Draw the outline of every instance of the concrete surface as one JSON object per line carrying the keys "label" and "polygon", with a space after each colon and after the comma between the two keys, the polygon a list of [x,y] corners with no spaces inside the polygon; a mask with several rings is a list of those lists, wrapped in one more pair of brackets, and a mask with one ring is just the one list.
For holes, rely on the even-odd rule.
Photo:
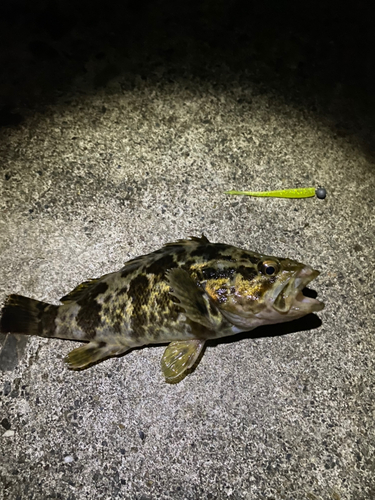
{"label": "concrete surface", "polygon": [[[61,359],[75,344],[65,341],[9,336],[0,336],[0,499],[113,499],[352,500],[375,499],[374,368],[374,217],[375,195],[374,162],[369,127],[375,112],[364,105],[369,76],[362,72],[354,83],[349,77],[322,89],[316,53],[307,63],[312,75],[308,92],[294,73],[315,41],[296,38],[274,58],[278,45],[270,34],[263,67],[250,37],[211,54],[205,44],[220,38],[214,28],[227,13],[221,3],[215,12],[201,12],[203,31],[186,34],[169,11],[170,4],[161,2],[141,15],[146,25],[160,12],[151,35],[133,29],[121,53],[108,25],[82,49],[77,40],[89,35],[86,23],[71,22],[59,36],[46,32],[34,18],[20,39],[0,54],[26,64],[2,76],[3,127],[0,131],[0,304],[8,293],[18,293],[54,303],[80,282],[120,268],[126,260],[188,235],[206,234],[209,239],[303,261],[322,271],[313,286],[327,309],[298,323],[263,329],[209,345],[197,369],[178,385],[165,384],[159,365],[164,347],[147,347],[79,373],[67,371]],[[224,196],[223,190],[283,188],[325,185],[327,199],[283,200]],[[188,41],[196,43],[178,66],[168,49]],[[251,49],[253,60],[235,54],[245,45]],[[337,57],[335,52],[322,59],[324,68]],[[160,27],[174,27],[165,41]],[[195,25],[193,13],[187,12],[186,25]],[[200,49],[209,55],[206,65],[199,57]],[[59,88],[59,64],[66,69]],[[20,26],[14,19],[10,25],[19,35]],[[76,46],[76,58],[66,56]],[[353,84],[359,92],[345,92]],[[130,10],[131,21],[139,15]]]}

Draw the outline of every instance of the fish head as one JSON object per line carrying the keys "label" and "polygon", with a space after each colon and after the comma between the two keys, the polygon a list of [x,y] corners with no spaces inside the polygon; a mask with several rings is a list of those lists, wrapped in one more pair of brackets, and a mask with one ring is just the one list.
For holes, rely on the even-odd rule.
{"label": "fish head", "polygon": [[319,311],[324,308],[324,304],[314,298],[308,297],[303,294],[303,289],[314,279],[319,275],[318,271],[309,266],[290,259],[272,257],[244,251],[241,255],[241,259],[231,262],[217,262],[217,275],[211,271],[212,276],[201,283],[208,295],[228,321],[234,325],[238,331],[246,331],[262,325],[286,322],[299,318],[310,313]]}

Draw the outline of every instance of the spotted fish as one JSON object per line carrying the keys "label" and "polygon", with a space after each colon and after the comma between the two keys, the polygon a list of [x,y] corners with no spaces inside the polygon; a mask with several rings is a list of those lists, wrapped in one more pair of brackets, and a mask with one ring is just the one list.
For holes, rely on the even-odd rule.
{"label": "spotted fish", "polygon": [[192,367],[201,353],[206,340],[229,336],[267,324],[286,322],[323,309],[325,305],[318,300],[304,296],[301,290],[320,273],[308,266],[289,259],[271,257],[225,244],[211,243],[203,236],[168,244],[154,252],[128,261],[122,269],[81,284],[60,300],[62,305],[53,305],[14,294],[7,297],[1,314],[0,329],[1,333],[17,333],[81,341],[87,343],[70,352],[64,359],[71,369],[81,369],[106,358],[124,353],[132,348],[148,344],[169,343],[162,358],[161,364],[166,380],[171,382],[180,380],[186,370]]}

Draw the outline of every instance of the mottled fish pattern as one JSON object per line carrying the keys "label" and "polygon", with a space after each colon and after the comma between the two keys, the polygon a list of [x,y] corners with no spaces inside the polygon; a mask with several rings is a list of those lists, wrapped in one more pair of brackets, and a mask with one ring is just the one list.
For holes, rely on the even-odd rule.
{"label": "mottled fish pattern", "polygon": [[69,353],[65,360],[71,369],[81,369],[108,357],[121,354],[132,348],[147,344],[170,343],[162,359],[162,369],[167,381],[181,380],[183,373],[195,363],[207,339],[219,338],[250,330],[262,325],[293,320],[311,312],[323,309],[323,303],[303,295],[302,289],[320,273],[310,267],[292,260],[267,256],[225,244],[211,243],[203,236],[168,244],[159,250],[131,260],[120,270],[83,283],[61,299],[62,305],[56,306],[18,295],[8,295],[3,308],[0,323],[1,333],[18,333],[82,341],[87,343]]}

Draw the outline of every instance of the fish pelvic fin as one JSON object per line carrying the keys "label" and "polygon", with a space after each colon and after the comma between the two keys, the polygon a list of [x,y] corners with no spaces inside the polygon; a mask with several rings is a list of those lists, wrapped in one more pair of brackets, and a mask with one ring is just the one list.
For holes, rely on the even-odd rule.
{"label": "fish pelvic fin", "polygon": [[171,342],[166,349],[163,355],[161,362],[162,370],[167,382],[174,383],[178,382],[183,379],[184,372],[193,367],[203,349],[205,342],[204,340],[194,339],[192,340]]}
{"label": "fish pelvic fin", "polygon": [[70,369],[75,370],[79,370],[84,369],[94,364],[110,357],[122,354],[129,350],[131,347],[119,344],[108,343],[104,341],[92,341],[87,344],[73,350],[63,359]]}
{"label": "fish pelvic fin", "polygon": [[1,313],[0,328],[1,333],[8,333],[34,335],[45,337],[54,337],[55,325],[54,321],[56,317],[59,306],[57,306],[19,295],[13,294],[7,297]]}

